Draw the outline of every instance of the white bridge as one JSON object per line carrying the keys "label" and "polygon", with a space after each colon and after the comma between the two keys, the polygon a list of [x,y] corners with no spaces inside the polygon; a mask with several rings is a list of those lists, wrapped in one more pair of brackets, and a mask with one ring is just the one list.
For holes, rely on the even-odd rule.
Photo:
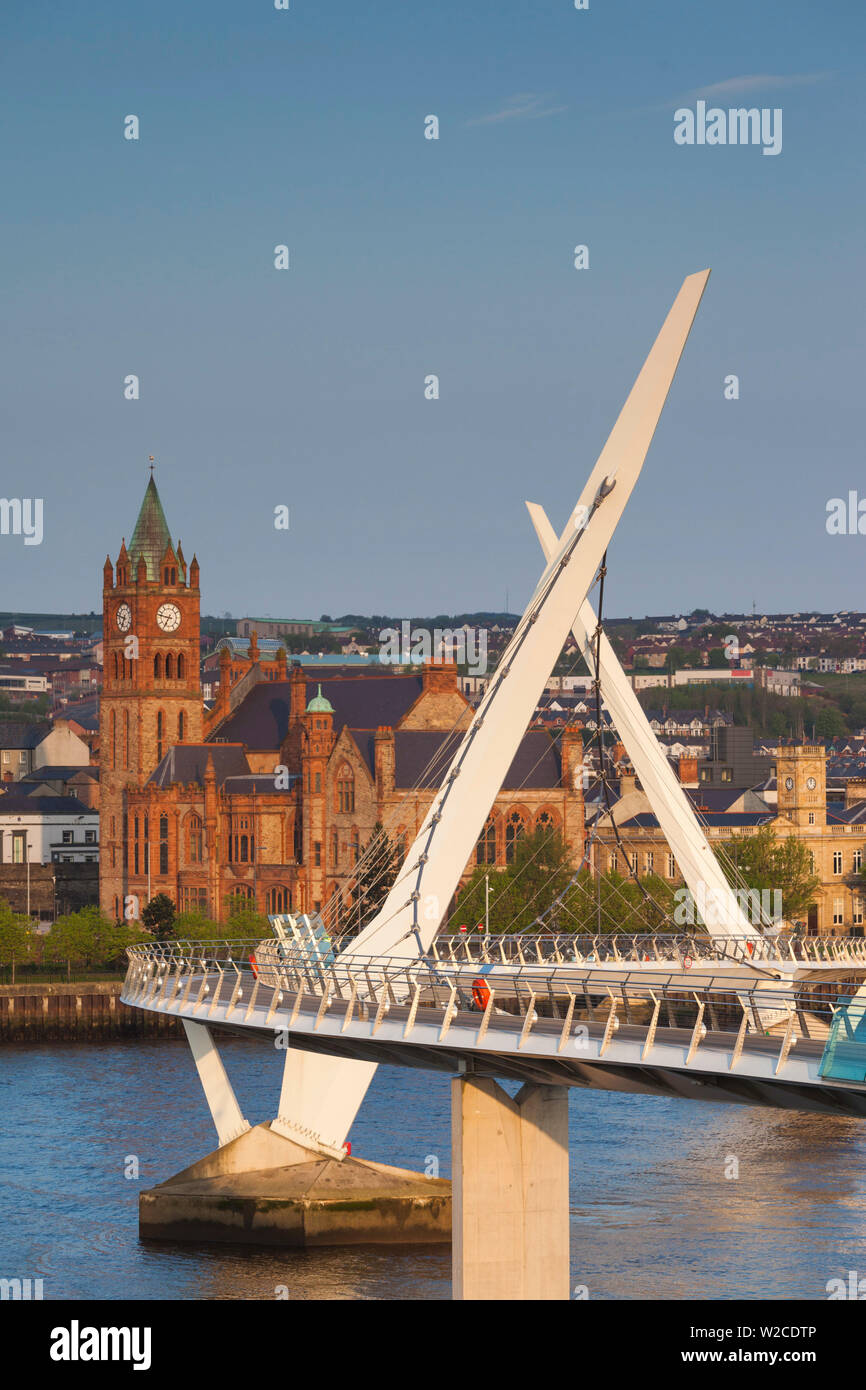
{"label": "white bridge", "polygon": [[[687,276],[560,538],[537,505],[529,508],[546,563],[540,580],[379,911],[358,936],[347,940],[320,919],[273,918],[274,939],[269,942],[149,945],[132,949],[123,1001],[182,1019],[223,1148],[249,1129],[213,1041],[224,1031],[287,1040],[282,1090],[270,1131],[309,1156],[343,1160],[348,1132],[380,1061],[452,1073],[454,1296],[470,1298],[563,1298],[568,1296],[567,1089],[573,1085],[866,1116],[866,941],[813,939],[757,928],[745,918],[730,869],[720,863],[652,731],[587,598],[597,579],[601,612],[607,547],[640,473],[710,272]],[[572,632],[695,902],[715,904],[705,935],[502,936],[456,940],[441,932],[448,908],[552,667]],[[492,1078],[524,1082],[514,1100]]]}
{"label": "white bridge", "polygon": [[[384,957],[336,958],[331,964],[291,949],[277,962],[257,962],[262,943],[176,943],[134,947],[122,997],[127,1003],[222,1031],[273,1038],[284,1033],[291,1048],[331,1056],[543,1083],[762,1104],[852,1115],[866,1115],[866,1041],[855,1038],[855,1025],[866,1006],[849,1003],[857,987],[732,981],[725,960],[713,959],[711,941],[689,940],[694,965],[628,960],[644,948],[647,938],[620,938],[616,965],[607,969],[565,958],[545,961],[533,938],[509,937],[510,961],[496,960],[504,940],[484,944],[474,961]],[[785,1026],[772,1033],[762,1026],[763,1015],[774,1009],[785,1015]],[[840,1069],[841,1043],[849,1044]]]}

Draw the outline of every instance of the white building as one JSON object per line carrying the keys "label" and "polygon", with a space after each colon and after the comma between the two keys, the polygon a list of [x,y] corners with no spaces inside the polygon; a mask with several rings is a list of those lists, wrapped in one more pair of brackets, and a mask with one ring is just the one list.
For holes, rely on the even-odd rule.
{"label": "white building", "polygon": [[17,789],[0,793],[0,863],[15,864],[48,864],[54,862],[85,862],[97,860],[99,851],[99,816],[97,810],[89,808],[73,797],[25,795]]}

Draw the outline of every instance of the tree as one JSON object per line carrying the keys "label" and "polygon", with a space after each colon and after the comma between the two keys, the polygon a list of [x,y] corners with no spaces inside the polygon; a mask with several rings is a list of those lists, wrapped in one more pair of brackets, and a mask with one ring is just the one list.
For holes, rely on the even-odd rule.
{"label": "tree", "polygon": [[485,877],[490,879],[490,907],[489,922],[491,932],[514,932],[528,929],[548,909],[567,887],[573,872],[568,847],[559,831],[541,827],[517,840],[512,861],[504,870],[487,865],[477,865],[468,881],[460,891],[451,921],[460,925],[483,924],[485,917]]}
{"label": "tree", "polygon": [[847,730],[845,721],[839,709],[832,705],[827,705],[817,713],[814,722],[816,736],[823,738],[830,738],[844,735]]}
{"label": "tree", "polygon": [[67,960],[90,967],[119,965],[123,963],[125,950],[129,946],[150,938],[136,927],[114,922],[104,916],[97,906],[86,906],[78,911],[64,915],[56,920],[46,940],[45,957],[57,961]]}
{"label": "tree", "polygon": [[223,934],[223,929],[220,924],[199,911],[191,910],[178,914],[174,921],[173,934],[174,939],[181,941],[200,941],[219,940]]}
{"label": "tree", "polygon": [[791,921],[804,914],[814,900],[821,879],[812,871],[810,854],[805,843],[791,836],[779,842],[772,826],[766,825],[759,828],[754,837],[735,836],[725,846],[726,854],[722,866],[733,888],[739,886],[738,877],[751,889],[760,892],[781,892],[782,912],[785,919]]}
{"label": "tree", "polygon": [[659,876],[652,874],[640,876],[640,888],[631,876],[625,876],[612,869],[602,875],[600,883],[588,869],[583,869],[565,899],[564,910],[559,919],[558,929],[593,935],[600,930],[604,933],[644,933],[683,929],[674,924],[675,890],[673,886]]}
{"label": "tree", "polygon": [[0,898],[0,965],[22,962],[31,958],[33,947],[33,923],[24,915],[14,913],[7,900]]}
{"label": "tree", "polygon": [[150,900],[142,911],[142,922],[152,933],[157,940],[164,941],[172,939],[175,935],[174,928],[176,912],[175,905],[171,898],[165,893],[159,893]]}
{"label": "tree", "polygon": [[363,850],[351,890],[351,899],[349,909],[349,926],[361,928],[374,917],[396,879],[401,860],[397,846],[390,839],[381,823],[377,820],[369,840]]}
{"label": "tree", "polygon": [[256,911],[252,901],[229,896],[225,899],[228,910],[227,919],[220,924],[216,924],[215,939],[238,940],[259,940],[273,936],[266,916]]}

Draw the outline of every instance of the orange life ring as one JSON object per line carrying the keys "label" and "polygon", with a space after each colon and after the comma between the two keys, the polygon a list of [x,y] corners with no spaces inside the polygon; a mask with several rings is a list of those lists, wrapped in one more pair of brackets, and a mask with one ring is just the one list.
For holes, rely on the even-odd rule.
{"label": "orange life ring", "polygon": [[258,977],[258,968],[256,959],[254,954],[249,955],[249,959],[252,969],[254,977]]}
{"label": "orange life ring", "polygon": [[747,950],[750,955],[753,955],[754,951],[754,945],[752,941],[747,941],[746,946],[747,946]]}
{"label": "orange life ring", "polygon": [[477,978],[473,981],[472,988],[472,996],[474,1005],[477,1009],[482,1011],[486,1010],[488,1004],[490,999],[490,991],[483,978]]}

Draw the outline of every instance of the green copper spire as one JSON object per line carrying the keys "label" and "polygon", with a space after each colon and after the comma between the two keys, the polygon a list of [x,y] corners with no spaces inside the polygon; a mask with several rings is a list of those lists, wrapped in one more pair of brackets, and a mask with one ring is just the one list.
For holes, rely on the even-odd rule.
{"label": "green copper spire", "polygon": [[326,697],[322,695],[321,685],[319,682],[317,695],[309,701],[306,712],[323,713],[334,713],[333,707]]}
{"label": "green copper spire", "polygon": [[162,504],[152,475],[148,483],[129,547],[130,574],[135,577],[139,557],[143,557],[146,565],[147,579],[154,582],[160,579],[160,565],[167,546],[170,542],[170,536]]}

